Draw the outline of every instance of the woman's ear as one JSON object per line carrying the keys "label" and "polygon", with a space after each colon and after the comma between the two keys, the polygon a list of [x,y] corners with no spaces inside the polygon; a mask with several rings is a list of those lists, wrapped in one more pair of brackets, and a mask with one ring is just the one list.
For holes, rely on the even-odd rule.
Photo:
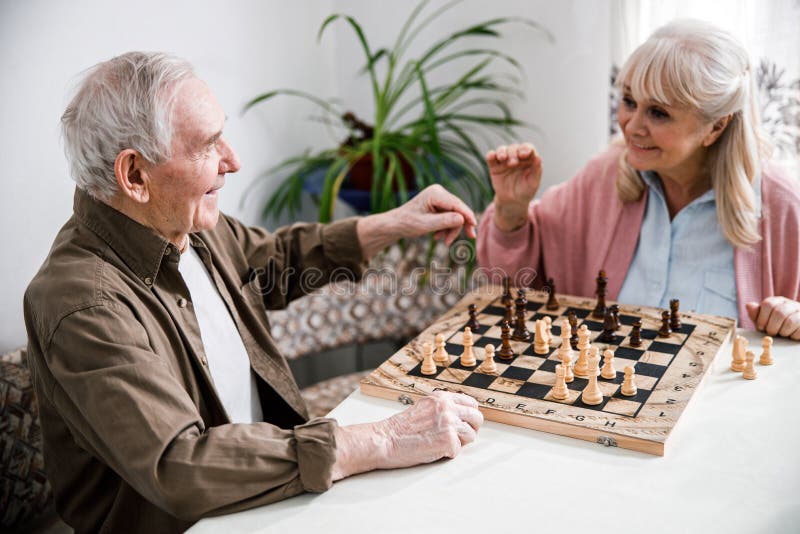
{"label": "woman's ear", "polygon": [[732,115],[727,115],[714,122],[711,132],[709,132],[703,140],[703,146],[708,147],[714,144],[716,141],[722,134],[732,119]]}

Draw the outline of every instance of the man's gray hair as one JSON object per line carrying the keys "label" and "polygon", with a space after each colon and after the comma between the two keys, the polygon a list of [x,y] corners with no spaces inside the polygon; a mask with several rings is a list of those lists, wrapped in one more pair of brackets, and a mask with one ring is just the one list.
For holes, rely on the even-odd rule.
{"label": "man's gray hair", "polygon": [[129,52],[96,65],[87,71],[74,96],[61,118],[63,139],[72,177],[79,187],[98,199],[107,201],[119,191],[114,169],[116,157],[124,149],[135,149],[148,162],[159,164],[169,159],[172,135],[171,111],[178,82],[194,77],[193,67],[184,60],[161,53]]}

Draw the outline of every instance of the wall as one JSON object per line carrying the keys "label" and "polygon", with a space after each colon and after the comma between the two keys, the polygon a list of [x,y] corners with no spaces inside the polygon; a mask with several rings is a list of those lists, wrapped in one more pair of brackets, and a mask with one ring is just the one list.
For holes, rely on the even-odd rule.
{"label": "wall", "polygon": [[[215,92],[230,116],[225,133],[244,163],[241,172],[229,179],[221,197],[222,209],[250,223],[258,222],[259,203],[276,186],[272,182],[252,191],[243,206],[239,204],[246,187],[264,169],[309,146],[331,146],[331,136],[319,124],[303,120],[313,113],[306,104],[289,99],[270,103],[241,116],[242,104],[263,90],[287,86],[340,97],[346,105],[367,117],[371,109],[356,72],[362,63],[352,35],[340,24],[317,45],[315,32],[328,13],[339,10],[355,15],[378,46],[388,45],[415,2],[378,2],[367,0],[239,0],[225,4],[206,0],[162,2],[147,0],[135,2],[89,0],[78,3],[37,0],[0,0],[0,159],[4,166],[5,195],[0,196],[0,250],[4,250],[0,270],[0,352],[25,343],[22,304],[23,291],[46,255],[55,234],[71,213],[73,185],[67,174],[59,136],[58,121],[78,72],[98,62],[128,50],[164,50],[189,59]],[[522,60],[527,72],[527,101],[510,104],[520,117],[536,124],[544,133],[529,133],[545,158],[545,186],[568,178],[605,144],[607,123],[608,6],[605,2],[497,0],[491,3],[466,0],[430,27],[435,35],[487,17],[518,14],[538,20],[555,35],[554,45],[512,28],[505,50]],[[313,210],[304,210],[305,217],[313,217]]]}

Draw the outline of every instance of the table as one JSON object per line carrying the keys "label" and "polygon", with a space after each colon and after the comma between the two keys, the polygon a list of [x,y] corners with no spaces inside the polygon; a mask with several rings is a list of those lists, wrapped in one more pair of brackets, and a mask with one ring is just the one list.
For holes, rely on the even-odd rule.
{"label": "table", "polygon": [[[775,366],[756,366],[760,377],[752,382],[729,370],[730,358],[721,353],[670,438],[664,458],[491,422],[484,423],[477,440],[454,459],[401,470],[377,471],[338,481],[326,494],[307,494],[253,510],[200,521],[189,531],[193,534],[227,532],[403,533],[414,532],[477,532],[487,534],[536,531],[545,533],[594,532],[634,533],[687,532],[752,533],[800,532],[800,344],[777,338],[773,348]],[[357,390],[330,414],[344,425],[385,419],[404,408],[399,403],[365,396]],[[761,333],[742,330],[757,358],[761,349]]]}

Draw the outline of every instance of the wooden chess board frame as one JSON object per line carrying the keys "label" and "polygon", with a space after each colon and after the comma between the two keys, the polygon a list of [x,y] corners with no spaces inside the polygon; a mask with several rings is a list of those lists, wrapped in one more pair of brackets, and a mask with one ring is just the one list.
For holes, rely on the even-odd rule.
{"label": "wooden chess board frame", "polygon": [[[722,351],[730,349],[736,328],[736,319],[681,311],[681,320],[689,334],[673,333],[670,338],[644,338],[643,353],[637,360],[649,367],[659,363],[667,368],[658,379],[637,375],[637,384],[645,401],[637,403],[619,393],[623,366],[632,363],[616,356],[617,381],[597,380],[605,396],[601,409],[584,405],[579,399],[581,391],[571,384],[570,395],[566,401],[551,400],[549,393],[538,399],[502,391],[511,383],[516,385],[510,391],[516,391],[520,381],[504,380],[502,374],[510,368],[496,357],[499,369],[495,380],[487,387],[471,387],[452,377],[476,374],[475,367],[468,371],[458,365],[460,354],[450,353],[450,366],[439,367],[433,378],[419,375],[423,342],[433,342],[435,334],[440,333],[450,342],[458,342],[468,319],[468,304],[477,304],[479,323],[496,326],[502,319],[502,315],[496,315],[502,294],[500,286],[486,286],[468,294],[448,312],[361,381],[361,390],[364,394],[407,403],[438,390],[461,392],[476,399],[486,420],[528,428],[662,456],[670,433],[701,384],[715,357]],[[545,311],[546,293],[527,290],[526,295],[529,302],[528,329],[534,331],[532,320],[544,313],[551,316],[556,331],[569,308],[592,311],[596,300],[558,294],[559,310]],[[641,317],[643,332],[655,333],[661,325],[661,309],[620,304],[620,317]],[[552,368],[557,360],[556,349],[562,340],[554,332],[551,352],[548,356],[519,358],[521,367]],[[541,389],[554,384],[555,372],[535,371],[523,385]],[[646,349],[655,341],[679,344],[681,349],[667,363],[662,352],[651,352]],[[533,343],[512,342],[517,353],[533,355]],[[622,347],[630,353],[627,335],[632,327],[623,325],[624,340],[612,349]],[[474,351],[480,366],[484,353],[478,334]],[[598,322],[590,326],[593,341],[598,336]],[[605,344],[592,341],[593,346],[599,346],[601,356]],[[446,371],[450,373],[445,381],[439,379]],[[490,379],[480,375],[481,383]]]}

